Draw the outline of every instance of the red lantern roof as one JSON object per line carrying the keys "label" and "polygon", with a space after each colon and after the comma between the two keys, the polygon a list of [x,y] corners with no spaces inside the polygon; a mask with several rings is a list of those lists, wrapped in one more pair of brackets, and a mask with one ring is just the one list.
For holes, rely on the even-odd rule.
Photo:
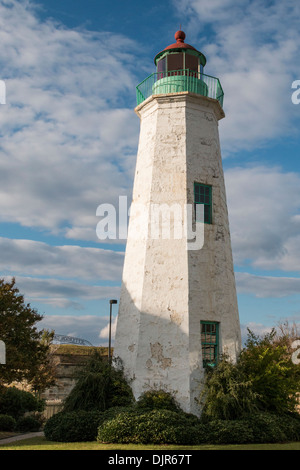
{"label": "red lantern roof", "polygon": [[164,54],[169,51],[176,51],[180,52],[186,50],[191,50],[195,52],[200,58],[200,61],[203,66],[206,64],[206,59],[204,55],[192,46],[184,42],[184,40],[186,36],[184,32],[180,30],[178,30],[175,34],[176,43],[174,43],[168,46],[162,51],[157,54],[154,59],[155,64],[157,64],[157,60]]}
{"label": "red lantern roof", "polygon": [[175,33],[175,35],[176,43],[170,45],[165,48],[164,50],[175,49],[180,48],[191,49],[196,51],[196,49],[192,46],[184,42],[184,40],[186,36],[184,32],[180,30]]}

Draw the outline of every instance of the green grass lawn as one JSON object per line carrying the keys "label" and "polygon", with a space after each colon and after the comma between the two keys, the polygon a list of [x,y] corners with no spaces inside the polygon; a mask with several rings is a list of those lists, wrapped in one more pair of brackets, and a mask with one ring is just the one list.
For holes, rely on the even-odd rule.
{"label": "green grass lawn", "polygon": [[61,443],[48,441],[43,437],[34,437],[36,438],[27,439],[4,445],[0,445],[0,450],[81,450],[153,450],[165,450],[166,452],[169,450],[248,450],[300,450],[300,442],[296,442],[279,444],[258,444],[236,445],[209,445],[187,446],[163,445],[136,445],[114,444],[102,444],[95,442]]}

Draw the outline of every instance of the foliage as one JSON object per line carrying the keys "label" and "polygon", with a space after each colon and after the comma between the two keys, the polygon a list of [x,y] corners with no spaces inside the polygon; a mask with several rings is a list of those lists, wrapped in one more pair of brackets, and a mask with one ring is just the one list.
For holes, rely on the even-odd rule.
{"label": "foliage", "polygon": [[[80,373],[72,400],[66,402],[63,412],[59,413],[48,420],[45,426],[45,434],[47,439],[67,442],[97,440],[102,443],[176,445],[274,443],[300,440],[300,415],[295,412],[295,398],[299,388],[299,369],[292,364],[286,335],[279,337],[272,332],[259,339],[249,331],[248,341],[236,364],[231,363],[225,356],[214,369],[207,372],[207,378],[203,394],[204,406],[201,418],[185,413],[180,409],[172,395],[160,390],[144,392],[135,404],[129,386],[124,379],[122,370],[114,367],[96,354],[91,357],[87,365]],[[114,406],[115,402],[122,406]]]}
{"label": "foliage", "polygon": [[163,390],[149,390],[141,394],[137,401],[136,406],[142,409],[165,409],[177,412],[180,411],[180,408],[172,394],[169,393]]}
{"label": "foliage", "polygon": [[293,363],[287,346],[288,342],[286,335],[278,336],[273,330],[261,338],[255,335],[249,330],[246,345],[242,351],[236,364],[231,363],[225,356],[214,369],[207,372],[206,381],[200,398],[203,403],[203,418],[210,419],[240,419],[244,416],[259,410],[273,412],[279,414],[294,412],[298,403],[298,395],[300,388],[300,367]]}
{"label": "foliage", "polygon": [[182,445],[195,443],[202,424],[198,423],[199,431],[196,427],[185,414],[163,409],[155,410],[140,412],[133,411],[121,412],[114,418],[106,421],[99,427],[97,439],[99,442],[126,443],[177,444]]}
{"label": "foliage", "polygon": [[239,444],[244,444],[254,442],[253,432],[251,426],[247,420],[214,420],[206,424],[206,442],[213,444],[228,444],[232,443]]}
{"label": "foliage", "polygon": [[185,413],[178,413],[167,410],[151,410],[138,413],[133,410],[117,413],[114,417],[101,422],[98,431],[97,441],[104,443],[145,444],[176,444],[180,445],[221,444],[271,443],[279,442],[296,441],[300,439],[300,418],[288,415],[280,416],[265,412],[258,412],[238,420],[213,420],[204,422],[200,419],[190,420]]}
{"label": "foliage", "polygon": [[244,374],[242,368],[237,365],[230,362],[227,358],[223,358],[219,363],[216,368],[207,371],[206,381],[202,392],[201,399],[203,406],[203,410],[202,415],[203,419],[208,419],[212,420],[219,419],[237,419],[256,410],[256,396],[252,387],[252,383]]}
{"label": "foliage", "polygon": [[63,411],[88,410],[96,410],[103,411],[114,406],[126,406],[132,404],[134,399],[131,389],[124,378],[122,369],[115,367],[104,358],[101,355],[96,349],[87,361],[86,365],[79,371],[76,382],[74,387],[66,399],[64,403]]}
{"label": "foliage", "polygon": [[30,415],[26,416],[20,417],[16,424],[16,429],[20,432],[35,432],[39,431],[41,427],[41,423],[39,419],[38,419],[33,416]]}
{"label": "foliage", "polygon": [[[28,304],[24,304],[24,297],[19,292],[15,285],[14,277],[9,283],[0,278],[0,340],[4,341],[6,348],[6,362],[5,366],[1,367],[0,376],[0,384],[9,384],[15,381],[27,380],[29,384],[34,381],[39,374],[42,366],[46,364],[47,368],[49,346],[49,342],[42,341],[44,331],[38,331],[36,324],[43,318],[40,314]],[[43,383],[37,384],[41,388]]]}
{"label": "foliage", "polygon": [[15,418],[16,420],[23,416],[26,412],[37,411],[42,411],[45,405],[44,401],[37,398],[31,393],[26,391],[20,390],[15,387],[1,387],[0,392],[0,413],[9,415]]}
{"label": "foliage", "polygon": [[75,442],[92,441],[96,439],[97,431],[102,413],[98,411],[94,411],[76,410],[78,411],[66,412],[58,412],[46,421],[44,428],[44,432],[46,439],[59,442]]}
{"label": "foliage", "polygon": [[253,434],[253,442],[259,443],[268,442],[282,442],[300,439],[300,417],[296,415],[292,415],[288,414],[284,415],[276,415],[276,414],[264,411],[260,411],[247,417],[247,421],[251,427]]}
{"label": "foliage", "polygon": [[261,338],[248,331],[248,337],[246,345],[239,358],[239,363],[244,372],[244,375],[248,377],[252,384],[252,388],[257,398],[258,407],[263,410],[268,410],[277,413],[293,412],[298,403],[297,398],[300,388],[300,370],[299,366],[293,363],[287,348],[287,338],[284,336],[279,337],[273,328],[272,331]]}
{"label": "foliage", "polygon": [[12,431],[14,430],[16,425],[16,421],[12,416],[4,414],[0,414],[0,431]]}
{"label": "foliage", "polygon": [[30,381],[31,388],[37,395],[41,395],[41,392],[50,387],[56,384],[56,379],[55,374],[57,365],[55,362],[55,357],[51,349],[54,331],[50,332],[46,330],[42,330],[40,340],[40,344],[45,348],[44,352],[44,356],[37,366],[37,372],[32,377]]}

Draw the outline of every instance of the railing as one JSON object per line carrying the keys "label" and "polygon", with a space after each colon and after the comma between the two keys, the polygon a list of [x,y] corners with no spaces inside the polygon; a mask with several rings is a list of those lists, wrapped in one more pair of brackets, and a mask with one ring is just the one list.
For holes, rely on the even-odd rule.
{"label": "railing", "polygon": [[145,100],[151,95],[182,92],[187,91],[218,100],[221,106],[223,106],[224,93],[219,79],[211,76],[200,73],[187,69],[164,72],[157,72],[152,74],[144,80],[136,87],[137,105],[141,104]]}

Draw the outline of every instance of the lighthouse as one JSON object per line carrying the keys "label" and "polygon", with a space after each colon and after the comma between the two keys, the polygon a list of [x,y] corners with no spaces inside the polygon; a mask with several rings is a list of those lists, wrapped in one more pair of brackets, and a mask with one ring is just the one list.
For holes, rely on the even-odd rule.
{"label": "lighthouse", "polygon": [[218,128],[219,121],[225,117],[223,106],[224,93],[219,79],[204,73],[206,58],[201,52],[185,42],[185,33],[177,30],[174,41],[154,57],[156,71],[137,86],[137,104],[135,111],[140,120],[140,132],[124,263],[114,351],[114,358],[120,358],[136,399],[147,390],[164,390],[173,394],[184,411],[200,415],[199,398],[207,367],[215,367],[224,353],[235,362],[241,346],[240,328],[226,197]]}

